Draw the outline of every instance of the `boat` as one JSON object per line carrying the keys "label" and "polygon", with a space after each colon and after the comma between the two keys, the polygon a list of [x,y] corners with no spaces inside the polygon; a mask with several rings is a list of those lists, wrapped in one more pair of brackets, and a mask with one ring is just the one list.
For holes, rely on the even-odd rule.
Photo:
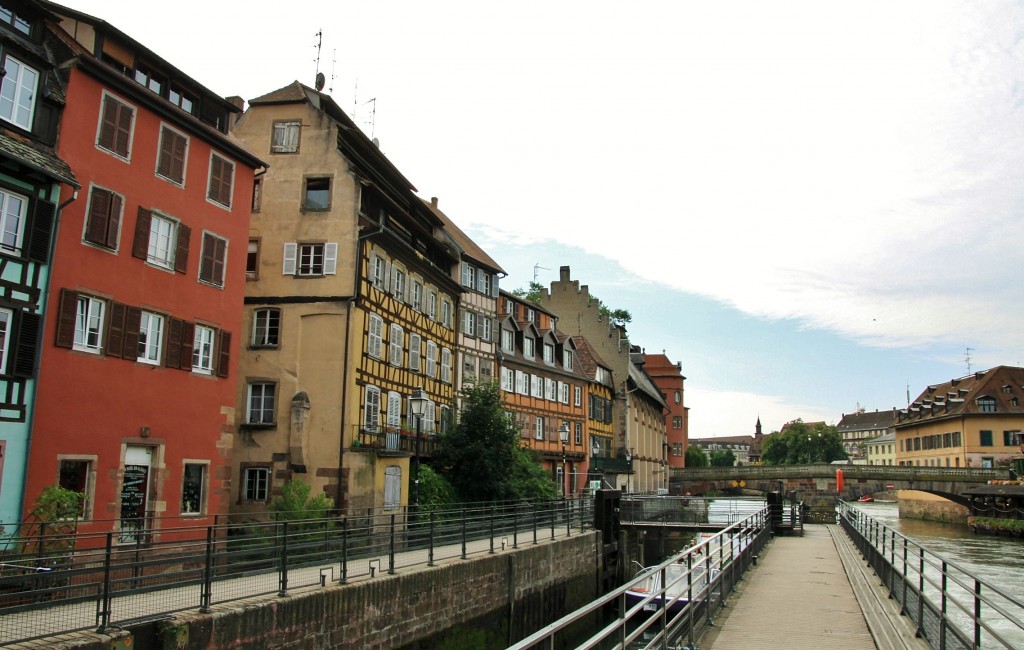
{"label": "boat", "polygon": [[875,499],[870,495],[866,494],[861,496],[858,500],[858,502],[865,503],[870,503],[875,501]]}
{"label": "boat", "polygon": [[695,563],[692,569],[691,577],[687,575],[687,565],[679,563],[664,565],[664,575],[668,586],[662,589],[662,570],[657,566],[646,567],[640,570],[633,579],[633,585],[625,591],[628,609],[643,602],[643,612],[656,612],[662,610],[668,602],[668,614],[675,614],[683,610],[690,601],[691,590],[696,600],[707,583],[704,579],[705,569],[702,563]]}

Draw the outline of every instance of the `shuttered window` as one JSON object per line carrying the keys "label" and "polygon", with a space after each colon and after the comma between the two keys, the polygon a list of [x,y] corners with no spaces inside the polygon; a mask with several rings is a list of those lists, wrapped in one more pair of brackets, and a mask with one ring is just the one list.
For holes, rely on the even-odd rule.
{"label": "shuttered window", "polygon": [[161,129],[160,143],[156,173],[160,176],[177,184],[183,185],[188,141],[186,137],[165,125]]}
{"label": "shuttered window", "polygon": [[98,146],[125,159],[130,158],[130,146],[133,120],[134,116],[134,108],[118,100],[110,95],[103,95],[102,113],[97,140]]}
{"label": "shuttered window", "polygon": [[90,198],[88,218],[85,234],[85,240],[90,243],[113,250],[117,250],[122,207],[123,203],[121,196],[108,190],[93,186],[90,191]]}
{"label": "shuttered window", "polygon": [[231,208],[234,166],[230,161],[215,154],[211,154],[209,184],[207,198],[212,201],[227,208]]}
{"label": "shuttered window", "polygon": [[224,286],[227,240],[210,233],[204,233],[203,240],[203,245],[200,266],[200,281],[220,287]]}

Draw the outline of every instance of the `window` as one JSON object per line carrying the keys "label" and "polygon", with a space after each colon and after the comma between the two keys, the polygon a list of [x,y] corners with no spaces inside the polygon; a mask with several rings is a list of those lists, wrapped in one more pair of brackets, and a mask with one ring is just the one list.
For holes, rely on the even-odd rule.
{"label": "window", "polygon": [[440,433],[445,434],[451,431],[454,425],[454,418],[452,409],[449,406],[443,405],[440,408]]}
{"label": "window", "polygon": [[452,379],[452,353],[450,349],[442,348],[441,351],[441,381],[445,383],[451,383]]}
{"label": "window", "polygon": [[105,305],[103,301],[87,296],[77,296],[73,349],[95,353],[99,353],[101,348]]}
{"label": "window", "polygon": [[682,429],[682,416],[673,416],[672,428],[677,430]]}
{"label": "window", "polygon": [[574,394],[574,406],[580,407],[582,403],[582,388],[579,386],[573,386]]}
{"label": "window", "polygon": [[423,285],[421,281],[417,279],[413,279],[412,284],[412,290],[411,303],[413,308],[417,311],[422,311],[423,295]]}
{"label": "window", "polygon": [[161,129],[156,174],[178,185],[184,184],[188,139],[180,133],[165,125]]}
{"label": "window", "polygon": [[1021,444],[1021,432],[1016,430],[1012,430],[1008,431],[1003,431],[1003,446],[1016,446]]}
{"label": "window", "polygon": [[75,458],[60,458],[59,463],[59,470],[58,483],[60,487],[78,493],[82,495],[81,509],[79,515],[87,520],[91,514],[92,488],[93,487],[92,460]]}
{"label": "window", "polygon": [[508,353],[514,353],[515,348],[514,345],[514,331],[503,329],[501,332],[502,351]]}
{"label": "window", "polygon": [[233,185],[234,163],[214,153],[211,153],[210,166],[210,171],[207,195],[209,200],[226,208],[230,208],[231,204]]}
{"label": "window", "polygon": [[549,401],[556,401],[557,397],[557,385],[555,380],[547,378],[544,378],[544,388],[545,398]]}
{"label": "window", "polygon": [[481,340],[488,341],[492,341],[492,319],[484,317],[482,319],[482,328],[480,334]]}
{"label": "window", "polygon": [[206,231],[203,236],[203,245],[200,266],[199,281],[219,287],[223,287],[225,273],[227,240]]}
{"label": "window", "polygon": [[432,320],[436,320],[437,316],[437,293],[433,290],[429,290],[427,296],[427,315]]}
{"label": "window", "polygon": [[273,127],[270,153],[294,153],[298,151],[299,147],[301,129],[301,125],[299,121],[295,120],[289,121],[275,121]]}
{"label": "window", "polygon": [[318,277],[336,274],[337,252],[337,243],[323,243],[309,244],[288,243],[284,244],[284,253],[283,274],[301,277]]}
{"label": "window", "polygon": [[516,391],[517,394],[525,395],[529,395],[529,387],[530,383],[529,374],[522,371],[517,370],[515,371]]}
{"label": "window", "polygon": [[261,241],[258,239],[250,239],[248,243],[246,263],[246,280],[259,280],[260,247]]}
{"label": "window", "polygon": [[159,267],[184,273],[187,269],[189,246],[190,228],[174,220],[140,207],[137,220],[132,251],[133,256]]}
{"label": "window", "polygon": [[492,295],[493,279],[491,274],[481,271],[481,276],[482,280],[479,284],[480,291],[488,296]]}
{"label": "window", "polygon": [[270,347],[277,347],[279,343],[280,315],[280,309],[274,308],[257,309],[253,315],[253,326],[251,346],[255,348]]}
{"label": "window", "polygon": [[375,386],[369,385],[365,387],[364,400],[364,406],[363,427],[366,432],[375,433],[378,431],[380,415],[380,389]]}
{"label": "window", "polygon": [[462,285],[470,289],[475,290],[476,288],[476,270],[470,265],[464,262],[462,265],[461,281]]}
{"label": "window", "polygon": [[399,325],[391,323],[389,335],[389,361],[391,365],[398,366],[402,366],[402,358],[404,338],[404,329]]}
{"label": "window", "polygon": [[202,514],[205,509],[205,491],[207,468],[205,463],[186,463],[184,465],[180,514]]}
{"label": "window", "polygon": [[433,378],[437,377],[437,344],[433,341],[428,341],[426,348],[426,370],[425,374],[429,377]]}
{"label": "window", "polygon": [[137,361],[152,364],[159,365],[161,360],[161,349],[164,320],[163,316],[147,312],[141,312],[140,319]]}
{"label": "window", "polygon": [[371,314],[369,318],[367,351],[370,356],[377,358],[382,358],[383,350],[383,320],[378,314]]}
{"label": "window", "polygon": [[192,371],[203,374],[212,374],[214,335],[214,329],[196,324],[194,332],[193,343]]}
{"label": "window", "polygon": [[242,499],[245,501],[268,501],[270,492],[269,487],[270,467],[245,467],[243,470],[243,494]]}
{"label": "window", "polygon": [[462,332],[468,336],[475,336],[476,332],[476,315],[471,312],[464,311],[462,321]]}
{"label": "window", "polygon": [[13,11],[5,6],[0,6],[0,20],[7,24],[12,26],[18,31],[28,36],[31,32],[32,25],[24,18],[15,14]]}
{"label": "window", "polygon": [[27,204],[27,198],[17,194],[0,191],[0,242],[0,249],[20,255],[23,246]]}
{"label": "window", "polygon": [[558,383],[559,401],[564,404],[569,404],[569,384],[559,381]]}
{"label": "window", "polygon": [[501,370],[501,385],[503,390],[507,392],[515,392],[515,373],[513,370],[503,367]]}
{"label": "window", "polygon": [[544,421],[543,417],[537,416],[535,419],[534,436],[536,440],[544,440]]}
{"label": "window", "polygon": [[307,211],[325,211],[330,209],[331,205],[331,178],[305,178],[305,184],[303,204],[303,209]]}
{"label": "window", "polygon": [[396,297],[400,302],[405,302],[406,298],[406,273],[401,267],[393,266],[391,275],[392,295]]}
{"label": "window", "polygon": [[401,502],[401,492],[402,480],[401,469],[399,466],[391,465],[385,468],[384,483],[384,510],[395,510],[400,508]]}
{"label": "window", "polygon": [[410,333],[409,344],[409,367],[411,371],[420,372],[421,341],[421,336],[418,334]]}
{"label": "window", "polygon": [[7,56],[4,66],[4,74],[0,88],[0,118],[12,123],[28,131],[32,130],[36,92],[39,76],[37,71],[11,56]]}
{"label": "window", "polygon": [[993,446],[993,438],[991,430],[980,430],[980,446]]}
{"label": "window", "polygon": [[531,375],[530,380],[530,394],[532,397],[542,399],[544,396],[544,379],[537,375]]}
{"label": "window", "polygon": [[543,343],[543,358],[544,362],[550,365],[554,365],[554,353],[555,349],[553,344],[547,343]]}
{"label": "window", "polygon": [[141,85],[147,88],[157,95],[161,95],[163,86],[165,82],[163,76],[146,66],[141,65],[134,70],[134,80]]}
{"label": "window", "polygon": [[583,434],[582,429],[582,422],[576,422],[574,429],[574,445],[582,445]]}
{"label": "window", "polygon": [[172,84],[169,89],[168,94],[168,101],[177,106],[186,112],[193,114],[194,105],[196,101],[194,97],[176,85]]}
{"label": "window", "polygon": [[535,339],[528,337],[524,337],[523,344],[523,353],[525,357],[529,358],[533,358],[535,354]]}
{"label": "window", "polygon": [[97,141],[97,146],[125,159],[130,159],[130,148],[134,116],[134,108],[122,102],[110,95],[104,94],[102,102],[102,109]]}
{"label": "window", "polygon": [[251,425],[275,425],[276,393],[276,385],[271,382],[253,382],[248,384],[246,422]]}
{"label": "window", "polygon": [[563,351],[563,367],[567,370],[573,370],[574,361],[573,358],[573,352],[567,349]]}
{"label": "window", "polygon": [[113,250],[117,251],[123,201],[121,196],[108,190],[97,187],[91,187],[90,192],[87,221],[84,238],[87,242]]}
{"label": "window", "polygon": [[147,258],[149,262],[167,268],[172,268],[175,254],[177,238],[177,223],[168,219],[154,215],[152,219],[149,238]]}
{"label": "window", "polygon": [[677,390],[677,391],[674,392],[674,400],[675,404],[681,404],[682,400],[682,396],[681,392]]}
{"label": "window", "polygon": [[986,413],[991,413],[996,412],[996,403],[994,398],[985,396],[987,397],[979,397],[977,400],[977,404],[979,412]]}
{"label": "window", "polygon": [[450,329],[452,328],[452,305],[447,297],[443,297],[441,304],[441,323],[446,327]]}

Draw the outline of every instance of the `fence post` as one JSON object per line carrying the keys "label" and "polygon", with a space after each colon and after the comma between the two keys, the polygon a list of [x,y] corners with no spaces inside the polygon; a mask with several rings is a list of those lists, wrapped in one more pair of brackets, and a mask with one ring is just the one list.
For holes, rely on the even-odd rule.
{"label": "fence post", "polygon": [[490,509],[490,543],[489,554],[495,554],[494,546],[494,542],[495,512],[495,506],[492,501]]}
{"label": "fence post", "polygon": [[571,537],[572,501],[566,501],[565,505],[566,515],[566,525],[567,537]]}
{"label": "fence post", "polygon": [[110,622],[111,612],[111,576],[110,576],[112,556],[112,542],[113,532],[106,533],[106,541],[103,578],[100,606],[100,611],[98,612],[99,624],[97,631],[99,633],[106,633]]}
{"label": "fence post", "polygon": [[465,508],[462,509],[461,544],[461,559],[467,559],[467,536],[466,517],[466,513]]}
{"label": "fence post", "polygon": [[974,614],[973,618],[974,636],[974,648],[980,648],[981,646],[981,603],[981,583],[979,579],[975,577],[974,584]]}
{"label": "fence post", "polygon": [[916,636],[920,638],[925,638],[923,617],[924,607],[924,566],[925,562],[924,557],[924,548],[919,546],[919,564],[918,569],[919,573],[918,586],[918,619],[917,623]]}
{"label": "fence post", "polygon": [[341,584],[347,584],[347,571],[348,549],[348,519],[346,517],[342,519],[342,547],[341,570]]}
{"label": "fence post", "polygon": [[389,551],[389,562],[388,575],[395,575],[395,514],[390,514],[390,528]]}
{"label": "fence post", "polygon": [[278,596],[283,597],[287,595],[288,579],[288,563],[287,559],[288,553],[288,533],[289,523],[286,519],[280,529],[281,533],[281,558],[279,572],[279,589]]}
{"label": "fence post", "polygon": [[208,525],[205,556],[205,563],[201,596],[200,613],[210,613],[212,597],[212,583],[214,527]]}
{"label": "fence post", "polygon": [[428,560],[428,566],[434,566],[434,551],[435,521],[435,511],[431,509],[429,523],[429,537]]}
{"label": "fence post", "polygon": [[946,560],[942,560],[941,567],[942,574],[941,577],[941,611],[939,631],[939,650],[945,650],[946,646],[947,610],[947,574],[948,568]]}
{"label": "fence post", "polygon": [[518,548],[518,515],[519,503],[515,502],[513,505],[513,549]]}
{"label": "fence post", "polygon": [[556,521],[557,505],[557,501],[553,500],[549,504],[548,510],[549,512],[549,520],[551,532],[551,539],[554,540],[555,538]]}
{"label": "fence post", "polygon": [[533,515],[532,519],[533,537],[533,543],[534,545],[538,544],[538,502],[535,501],[533,504]]}

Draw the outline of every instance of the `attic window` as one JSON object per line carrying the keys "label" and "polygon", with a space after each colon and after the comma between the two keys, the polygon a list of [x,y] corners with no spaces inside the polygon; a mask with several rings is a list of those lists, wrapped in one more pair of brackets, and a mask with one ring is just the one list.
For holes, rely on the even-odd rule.
{"label": "attic window", "polygon": [[989,397],[980,397],[976,400],[979,412],[986,413],[992,413],[996,412],[996,402],[994,398]]}
{"label": "attic window", "polygon": [[26,35],[30,35],[31,31],[31,23],[21,17],[16,15],[13,11],[4,6],[0,6],[0,20],[11,26],[16,30]]}
{"label": "attic window", "polygon": [[1013,392],[1013,388],[1011,385],[1007,384],[1002,387],[1002,390],[1004,394],[1012,394]]}

